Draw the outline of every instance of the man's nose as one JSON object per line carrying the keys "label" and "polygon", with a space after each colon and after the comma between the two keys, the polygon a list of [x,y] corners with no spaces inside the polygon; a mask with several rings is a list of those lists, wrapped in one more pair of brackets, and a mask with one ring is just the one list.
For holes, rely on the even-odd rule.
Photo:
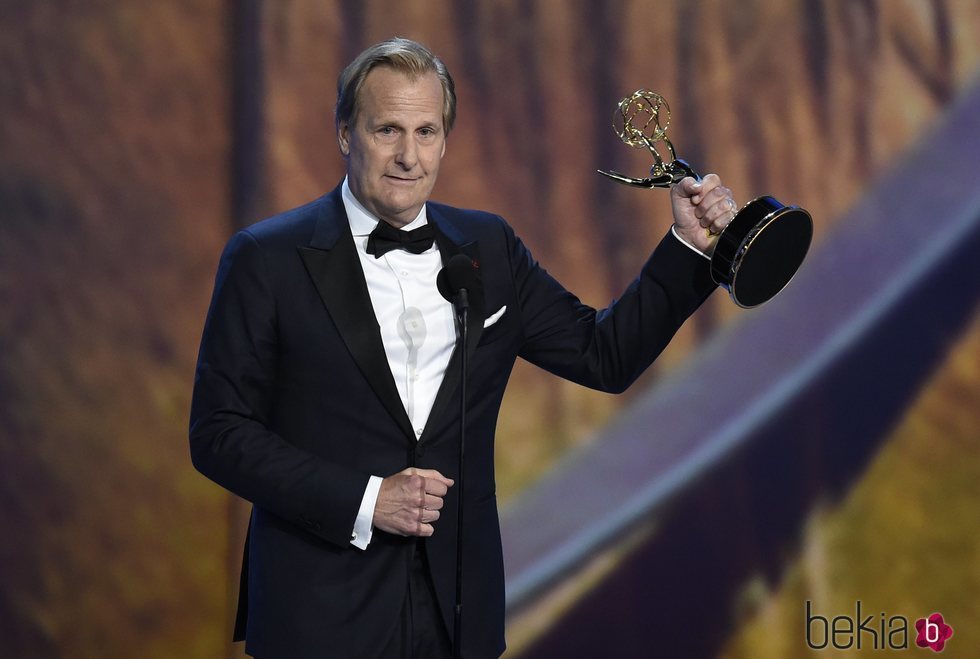
{"label": "man's nose", "polygon": [[412,136],[405,136],[400,142],[396,154],[396,162],[406,170],[410,170],[414,168],[418,161],[418,147]]}

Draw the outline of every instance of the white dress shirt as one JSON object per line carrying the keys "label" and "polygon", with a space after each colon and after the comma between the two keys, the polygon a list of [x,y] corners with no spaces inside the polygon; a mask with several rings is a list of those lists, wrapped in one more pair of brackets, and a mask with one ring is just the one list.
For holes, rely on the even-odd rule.
{"label": "white dress shirt", "polygon": [[672,235],[679,241],[693,251],[705,258],[711,261],[711,257],[706,254],[680,236],[676,230],[676,229],[672,224],[671,229]]}
{"label": "white dress shirt", "polygon": [[[378,259],[366,252],[368,237],[379,222],[353,195],[345,178],[342,188],[342,197],[371,301],[379,326],[386,356],[400,397],[418,439],[422,434],[455,345],[456,331],[452,305],[441,296],[436,287],[436,276],[442,267],[441,255],[436,244],[418,255],[399,249],[391,250]],[[361,549],[366,548],[371,540],[373,515],[383,476],[373,475],[365,491],[351,537],[351,543]],[[424,204],[417,217],[402,229],[411,231],[428,223]]]}

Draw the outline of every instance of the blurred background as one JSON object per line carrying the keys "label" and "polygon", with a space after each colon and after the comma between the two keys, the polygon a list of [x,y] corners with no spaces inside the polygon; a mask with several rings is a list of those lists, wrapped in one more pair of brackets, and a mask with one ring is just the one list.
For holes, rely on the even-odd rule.
{"label": "blurred background", "polygon": [[[519,363],[509,388],[497,433],[497,472],[508,574],[508,657],[807,657],[805,602],[824,617],[855,614],[908,617],[914,655],[914,620],[939,610],[956,631],[945,654],[975,658],[980,648],[980,273],[974,254],[980,246],[980,3],[976,0],[567,1],[189,0],[0,0],[0,643],[4,657],[202,658],[242,656],[229,642],[248,507],[196,473],[189,462],[186,429],[195,358],[220,249],[234,230],[330,191],[343,177],[332,117],[337,73],[363,47],[396,34],[423,41],[444,59],[456,79],[460,110],[434,198],[505,215],[544,265],[583,300],[600,308],[619,295],[671,224],[667,192],[626,189],[595,174],[596,167],[645,176],[650,155],[624,147],[609,125],[616,102],[640,86],[658,90],[671,104],[670,136],[679,153],[702,172],[717,171],[742,203],[765,193],[811,211],[816,237],[803,273],[769,306],[745,312],[717,291],[631,391],[618,397],[590,392]],[[634,471],[591,473],[582,467],[597,455],[619,455]],[[553,506],[574,494],[599,510],[584,521],[575,506]],[[873,651],[866,635],[863,649],[816,651],[839,657]],[[625,486],[650,494],[634,500],[615,494]]]}

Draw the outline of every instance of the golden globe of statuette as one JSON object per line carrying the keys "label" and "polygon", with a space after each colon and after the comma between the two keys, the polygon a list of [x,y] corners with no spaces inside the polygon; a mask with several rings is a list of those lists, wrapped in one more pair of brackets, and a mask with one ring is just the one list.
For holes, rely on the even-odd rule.
{"label": "golden globe of statuette", "polygon": [[[728,290],[734,302],[744,308],[755,307],[769,300],[786,286],[801,266],[811,243],[813,230],[812,219],[807,211],[796,206],[785,206],[771,196],[762,196],[750,202],[736,212],[734,218],[720,235],[711,259],[711,273],[714,281]],[[701,179],[686,161],[677,158],[674,146],[666,135],[670,119],[670,109],[665,99],[658,93],[643,88],[619,101],[613,116],[613,129],[624,143],[635,148],[647,148],[653,159],[649,177],[635,178],[614,171],[598,170],[600,174],[627,185],[643,188],[669,188],[688,176]],[[657,148],[662,145],[664,154]]]}

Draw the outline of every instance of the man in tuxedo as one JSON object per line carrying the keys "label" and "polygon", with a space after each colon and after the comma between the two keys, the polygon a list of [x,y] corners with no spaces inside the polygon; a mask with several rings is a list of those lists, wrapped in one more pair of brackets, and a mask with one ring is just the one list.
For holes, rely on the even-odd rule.
{"label": "man in tuxedo", "polygon": [[[670,194],[675,224],[620,298],[601,312],[582,304],[540,267],[504,219],[488,213],[458,209],[429,201],[456,112],[454,83],[442,62],[419,43],[394,38],[365,50],[340,75],[336,113],[337,138],[348,168],[345,180],[326,196],[237,232],[222,254],[199,355],[191,413],[190,439],[193,462],[204,475],[253,504],[244,560],[236,640],[246,639],[246,652],[260,659],[298,659],[332,657],[446,657],[451,653],[455,574],[461,351],[468,356],[466,464],[462,656],[495,658],[503,652],[504,583],[493,468],[494,427],[507,380],[518,356],[567,379],[605,391],[624,391],[660,353],[680,325],[714,289],[706,256],[736,208],[730,192],[714,175],[681,181]],[[456,254],[465,254],[479,280],[470,292],[467,345],[458,347],[454,307],[437,292],[436,274]]]}

